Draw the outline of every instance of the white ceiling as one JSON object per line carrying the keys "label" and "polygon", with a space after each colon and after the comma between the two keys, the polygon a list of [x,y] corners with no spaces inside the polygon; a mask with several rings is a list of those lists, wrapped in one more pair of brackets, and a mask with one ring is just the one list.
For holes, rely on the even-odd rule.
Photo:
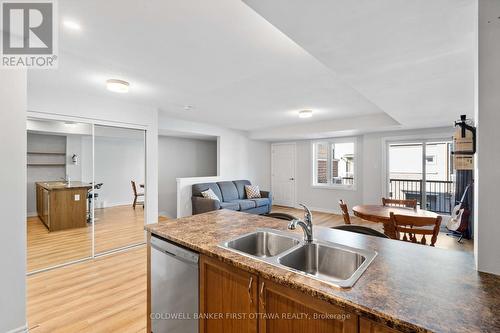
{"label": "white ceiling", "polygon": [[474,44],[475,0],[438,0],[426,1],[374,0],[355,1],[349,0],[319,0],[315,1],[301,0],[290,1],[284,0],[245,0],[246,3],[366,97],[404,126],[423,127],[449,125],[462,114],[474,115]]}
{"label": "white ceiling", "polygon": [[[62,94],[81,96],[74,104],[84,105],[93,97],[104,97],[157,108],[165,115],[251,131],[340,119],[374,116],[386,116],[388,127],[401,122],[404,126],[440,126],[462,113],[471,113],[473,104],[472,47],[472,32],[469,28],[470,1],[452,1],[436,0],[431,3],[389,0],[356,2],[352,1],[248,1],[266,20],[242,2],[234,0],[157,0],[143,1],[121,0],[59,0],[60,20],[71,19],[81,24],[82,31],[70,31],[61,25],[59,41],[60,53],[58,70],[36,70],[29,73],[28,96],[43,96],[57,101]],[[114,94],[104,89],[107,78],[120,78],[131,82],[130,94]],[[316,112],[311,120],[298,119],[297,110],[311,108]],[[192,105],[193,109],[186,111],[184,105]],[[36,100],[29,104],[36,108]]]}

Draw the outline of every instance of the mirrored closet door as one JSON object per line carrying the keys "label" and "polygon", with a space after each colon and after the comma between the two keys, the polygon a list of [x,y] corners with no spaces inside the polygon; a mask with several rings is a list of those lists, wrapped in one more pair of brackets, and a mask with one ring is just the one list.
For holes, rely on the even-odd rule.
{"label": "mirrored closet door", "polygon": [[92,190],[93,168],[93,159],[92,124],[30,119],[27,122],[27,261],[27,271],[30,273],[92,257],[93,228],[91,222],[91,214],[88,197]]}
{"label": "mirrored closet door", "polygon": [[144,221],[145,211],[144,207],[145,157],[145,131],[141,130],[95,125],[95,141],[94,145],[95,153],[95,181],[98,187],[95,191],[95,253],[99,254],[145,242]]}
{"label": "mirrored closet door", "polygon": [[74,122],[36,119],[28,119],[27,126],[27,270],[30,274],[91,258],[98,255],[145,243],[144,221],[145,183],[145,131],[141,130]]}

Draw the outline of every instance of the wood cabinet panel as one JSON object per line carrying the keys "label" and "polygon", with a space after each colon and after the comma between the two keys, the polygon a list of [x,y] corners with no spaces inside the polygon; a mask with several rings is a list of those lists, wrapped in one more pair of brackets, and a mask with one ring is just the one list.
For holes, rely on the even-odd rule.
{"label": "wood cabinet panel", "polygon": [[259,302],[259,311],[261,315],[259,326],[259,332],[264,333],[279,333],[283,332],[294,333],[349,333],[358,331],[358,319],[357,315],[352,314],[328,303],[317,299],[303,293],[283,286],[270,281],[261,279],[260,283]]}
{"label": "wood cabinet panel", "polygon": [[360,317],[359,322],[359,332],[362,333],[398,333],[399,331],[388,327],[382,324],[376,323],[372,321],[365,318]]}
{"label": "wood cabinet panel", "polygon": [[257,288],[258,278],[257,276],[205,256],[200,256],[200,317],[200,332],[205,333],[250,333],[257,332],[258,324],[257,313],[258,309]]}
{"label": "wood cabinet panel", "polygon": [[[69,189],[67,190],[63,190],[51,191],[50,200],[50,231],[62,230],[66,229],[86,227],[86,215],[87,205],[86,201],[87,191],[86,189]],[[77,195],[80,200],[74,200]]]}

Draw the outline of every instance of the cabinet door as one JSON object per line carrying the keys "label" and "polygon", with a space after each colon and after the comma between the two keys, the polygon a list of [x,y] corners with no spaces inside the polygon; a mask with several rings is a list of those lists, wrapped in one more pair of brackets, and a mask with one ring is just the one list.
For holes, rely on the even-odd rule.
{"label": "cabinet door", "polygon": [[360,333],[396,333],[400,332],[396,330],[388,327],[382,324],[376,323],[369,320],[365,318],[360,317],[359,324],[360,322]]}
{"label": "cabinet door", "polygon": [[236,333],[257,332],[258,325],[257,314],[258,309],[257,290],[258,283],[257,276],[205,256],[200,257],[200,333]]}
{"label": "cabinet door", "polygon": [[357,315],[346,312],[340,308],[307,295],[299,291],[288,288],[267,280],[260,280],[259,292],[260,333],[306,333],[310,332],[319,333],[346,333],[357,332],[358,328]]}

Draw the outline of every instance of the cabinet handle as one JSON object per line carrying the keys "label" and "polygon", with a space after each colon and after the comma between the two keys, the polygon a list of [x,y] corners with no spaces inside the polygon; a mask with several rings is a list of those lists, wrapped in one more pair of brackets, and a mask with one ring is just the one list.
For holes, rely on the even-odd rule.
{"label": "cabinet handle", "polygon": [[248,294],[250,302],[251,305],[253,302],[252,294],[251,292],[253,280],[253,277],[251,276],[249,281],[248,290]]}

